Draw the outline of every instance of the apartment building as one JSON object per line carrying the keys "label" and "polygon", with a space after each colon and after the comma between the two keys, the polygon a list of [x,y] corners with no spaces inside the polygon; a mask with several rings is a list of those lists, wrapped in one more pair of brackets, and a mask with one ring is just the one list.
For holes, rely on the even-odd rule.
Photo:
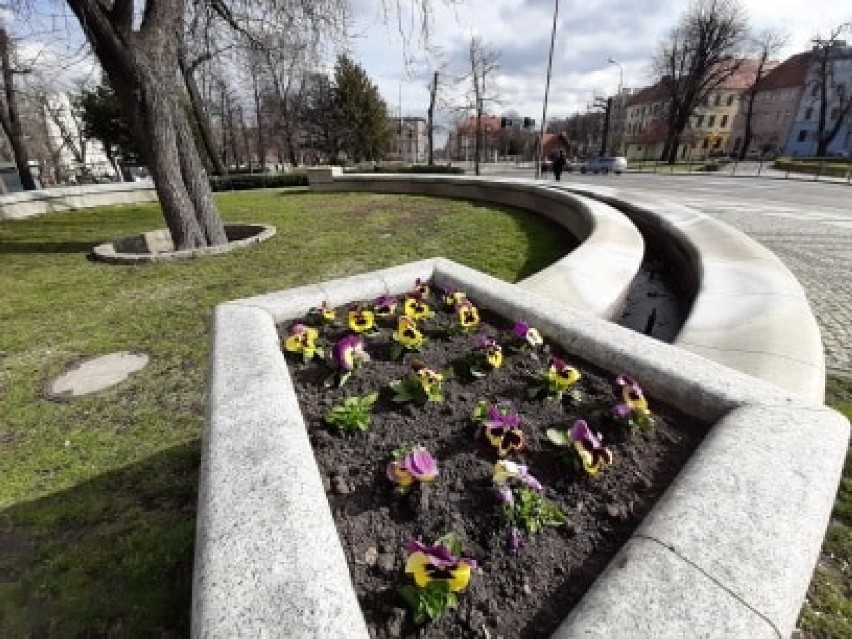
{"label": "apartment building", "polygon": [[[695,109],[688,126],[681,136],[676,158],[684,160],[695,159],[725,153],[731,133],[734,117],[738,110],[741,95],[753,84],[757,70],[757,61],[745,60],[735,72],[707,95]],[[640,90],[627,100],[625,123],[624,148],[627,157],[634,160],[659,158],[662,154],[667,132],[667,120],[670,97],[664,86],[659,83]]]}
{"label": "apartment building", "polygon": [[[805,87],[805,83],[811,57],[810,52],[804,52],[792,56],[768,72],[759,83],[752,108],[751,125],[751,139],[746,152],[747,156],[771,154],[775,155],[781,153],[785,145]],[[733,154],[739,154],[744,143],[749,94],[744,92],[730,132],[728,150]]]}
{"label": "apartment building", "polygon": [[392,135],[390,148],[386,158],[413,164],[422,163],[428,161],[428,128],[426,119],[421,117],[403,117],[401,118],[391,118],[390,123],[392,130]]}
{"label": "apartment building", "polygon": [[803,90],[798,105],[796,115],[788,134],[784,151],[787,156],[812,156],[817,154],[819,125],[819,113],[821,97],[821,87],[824,81],[827,87],[827,97],[825,131],[830,130],[837,125],[838,129],[837,133],[828,145],[827,154],[831,156],[836,155],[849,156],[852,151],[852,113],[849,108],[852,97],[852,48],[843,41],[836,41],[829,51],[828,70],[827,77],[823,80],[816,49],[812,51]]}

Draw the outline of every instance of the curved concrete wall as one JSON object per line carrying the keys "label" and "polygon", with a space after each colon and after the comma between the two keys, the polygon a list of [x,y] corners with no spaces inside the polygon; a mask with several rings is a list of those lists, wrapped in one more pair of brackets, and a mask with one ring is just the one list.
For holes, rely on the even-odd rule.
{"label": "curved concrete wall", "polygon": [[[825,366],[820,331],[800,283],[774,254],[739,231],[704,214],[672,202],[638,202],[617,197],[611,189],[573,188],[525,180],[399,175],[343,175],[338,171],[326,168],[309,171],[310,188],[328,191],[356,190],[465,197],[512,205],[550,216],[553,210],[565,220],[564,224],[583,244],[556,264],[517,284],[585,312],[609,319],[613,318],[641,261],[641,255],[631,274],[637,244],[626,241],[631,232],[613,220],[613,208],[624,211],[640,228],[668,246],[666,257],[682,269],[682,279],[693,302],[675,345],[817,401],[824,402]],[[599,210],[588,199],[566,200],[553,208],[553,193],[572,193],[613,207]],[[615,243],[608,242],[610,233],[615,233]]]}
{"label": "curved concrete wall", "polygon": [[740,231],[696,210],[671,202],[644,202],[622,198],[610,192],[571,188],[572,192],[592,197],[622,210],[632,218],[640,228],[649,229],[669,239],[676,249],[686,280],[696,287],[691,311],[673,344],[735,369],[769,381],[820,403],[824,401],[825,379],[825,358],[820,331],[803,288],[796,278],[772,252]]}
{"label": "curved concrete wall", "polygon": [[545,295],[580,312],[612,320],[621,313],[630,284],[640,268],[644,251],[644,243],[641,235],[629,220],[609,206],[588,198],[545,187],[527,180],[495,179],[458,176],[371,174],[344,174],[327,168],[308,170],[312,190],[327,191],[359,191],[427,195],[474,200],[517,207],[549,218],[570,232],[580,243],[579,247],[547,268],[517,283],[522,288]]}
{"label": "curved concrete wall", "polygon": [[0,195],[0,219],[25,219],[51,212],[120,204],[128,204],[157,201],[158,197],[152,183],[148,181],[87,185],[47,189]]}

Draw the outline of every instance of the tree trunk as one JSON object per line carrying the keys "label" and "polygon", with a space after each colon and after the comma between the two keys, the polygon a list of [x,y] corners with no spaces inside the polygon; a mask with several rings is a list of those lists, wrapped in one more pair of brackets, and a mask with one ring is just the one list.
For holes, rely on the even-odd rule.
{"label": "tree trunk", "polygon": [[196,81],[193,67],[188,64],[185,58],[186,53],[182,51],[179,56],[178,60],[184,82],[188,93],[189,99],[198,128],[199,133],[214,174],[221,176],[226,175],[227,171],[217,149],[208,115]]}
{"label": "tree trunk", "polygon": [[753,118],[754,104],[756,100],[757,92],[756,90],[752,90],[749,94],[748,103],[746,113],[743,140],[742,145],[738,153],[738,159],[741,160],[745,159],[753,136],[752,121]]}
{"label": "tree trunk", "polygon": [[5,100],[0,101],[0,123],[9,140],[23,190],[33,190],[37,188],[33,177],[30,171],[28,157],[17,107],[17,97],[14,85],[14,73],[11,67],[8,34],[5,28],[0,28],[0,61],[2,61],[2,71],[5,93]]}
{"label": "tree trunk", "polygon": [[434,112],[439,75],[436,70],[434,73],[432,86],[430,88],[430,101],[427,113],[428,154],[428,166],[434,166]]}
{"label": "tree trunk", "polygon": [[97,55],[128,116],[136,140],[145,153],[166,222],[176,249],[187,249],[227,243],[226,233],[212,198],[209,184],[190,131],[185,112],[179,103],[178,54],[183,35],[182,22],[185,5],[184,0],[148,4],[140,28],[133,31],[133,1],[116,0],[108,13],[99,0],[68,0]]}

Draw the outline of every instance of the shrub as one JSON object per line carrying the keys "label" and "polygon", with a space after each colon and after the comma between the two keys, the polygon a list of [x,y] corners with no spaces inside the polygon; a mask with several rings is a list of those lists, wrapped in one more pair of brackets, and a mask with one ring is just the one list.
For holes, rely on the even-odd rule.
{"label": "shrub", "polygon": [[297,187],[308,186],[307,176],[303,173],[288,173],[275,175],[257,174],[214,176],[209,178],[212,191],[236,191],[263,188]]}

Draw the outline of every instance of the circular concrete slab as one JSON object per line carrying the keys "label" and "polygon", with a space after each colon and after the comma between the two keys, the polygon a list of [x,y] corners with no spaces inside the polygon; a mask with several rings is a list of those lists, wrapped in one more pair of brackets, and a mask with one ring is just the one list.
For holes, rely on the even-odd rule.
{"label": "circular concrete slab", "polygon": [[118,384],[131,374],[140,370],[147,365],[149,358],[146,354],[133,353],[122,351],[106,355],[82,362],[58,377],[49,384],[47,394],[53,398],[63,398],[76,397],[96,392]]}

